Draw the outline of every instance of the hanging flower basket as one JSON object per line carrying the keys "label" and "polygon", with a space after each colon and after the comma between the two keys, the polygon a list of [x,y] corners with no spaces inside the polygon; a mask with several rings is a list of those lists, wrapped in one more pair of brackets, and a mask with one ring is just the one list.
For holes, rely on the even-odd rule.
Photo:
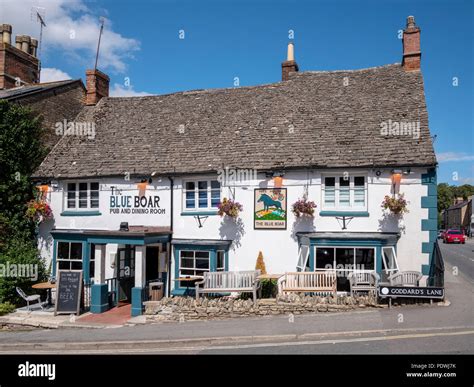
{"label": "hanging flower basket", "polygon": [[46,220],[53,218],[52,210],[49,204],[45,200],[41,199],[31,199],[27,204],[26,216],[31,219],[37,224],[39,224]]}
{"label": "hanging flower basket", "polygon": [[239,213],[243,210],[243,206],[239,203],[238,202],[231,199],[223,198],[222,203],[221,201],[218,205],[218,213],[221,217],[222,216],[226,215],[234,219],[238,217]]}
{"label": "hanging flower basket", "polygon": [[407,202],[404,197],[404,194],[399,194],[398,197],[392,197],[387,195],[385,196],[383,201],[381,207],[386,210],[389,210],[392,214],[399,215],[406,213],[410,212],[409,211],[407,207]]}
{"label": "hanging flower basket", "polygon": [[296,217],[305,216],[313,217],[315,209],[318,206],[312,201],[308,201],[306,197],[302,199],[298,199],[295,203],[292,204],[292,211]]}

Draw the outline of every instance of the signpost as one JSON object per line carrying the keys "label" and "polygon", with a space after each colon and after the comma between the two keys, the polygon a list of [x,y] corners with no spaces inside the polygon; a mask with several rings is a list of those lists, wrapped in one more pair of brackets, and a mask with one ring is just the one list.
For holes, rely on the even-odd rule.
{"label": "signpost", "polygon": [[411,298],[444,299],[444,288],[438,287],[415,287],[393,286],[382,286],[384,285],[378,287],[378,292],[380,297],[383,298],[387,297],[394,298],[402,297]]}
{"label": "signpost", "polygon": [[60,314],[74,314],[78,315],[80,310],[80,304],[82,293],[82,270],[59,270],[57,282],[56,293],[55,315]]}

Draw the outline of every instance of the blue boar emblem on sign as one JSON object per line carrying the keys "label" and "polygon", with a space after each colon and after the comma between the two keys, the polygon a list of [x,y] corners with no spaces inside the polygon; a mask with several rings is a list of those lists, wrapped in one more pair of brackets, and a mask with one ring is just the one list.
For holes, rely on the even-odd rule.
{"label": "blue boar emblem on sign", "polygon": [[282,210],[282,206],[280,201],[273,200],[270,196],[266,194],[262,194],[258,200],[258,202],[263,202],[265,212],[266,211],[270,208],[268,207],[274,207],[277,209],[278,209]]}

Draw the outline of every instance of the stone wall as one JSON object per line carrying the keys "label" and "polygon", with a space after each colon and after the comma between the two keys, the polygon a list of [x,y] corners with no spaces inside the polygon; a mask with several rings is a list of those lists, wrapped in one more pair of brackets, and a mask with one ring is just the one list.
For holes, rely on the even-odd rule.
{"label": "stone wall", "polygon": [[384,307],[377,304],[375,298],[371,296],[347,297],[332,297],[300,296],[296,294],[279,296],[275,299],[259,299],[254,306],[252,299],[244,300],[227,297],[215,298],[201,298],[197,301],[193,298],[177,297],[165,298],[160,301],[145,301],[145,314],[150,321],[177,321],[219,319],[238,317],[264,316],[271,315],[292,314],[338,312],[371,307]]}

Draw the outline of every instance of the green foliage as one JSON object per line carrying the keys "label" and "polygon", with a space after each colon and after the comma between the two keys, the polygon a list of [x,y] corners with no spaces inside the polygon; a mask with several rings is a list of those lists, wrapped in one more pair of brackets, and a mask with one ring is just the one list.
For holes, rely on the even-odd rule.
{"label": "green foliage", "polygon": [[[35,293],[31,288],[32,284],[46,280],[47,276],[45,266],[43,261],[40,257],[37,247],[34,241],[25,241],[14,239],[9,241],[5,248],[0,253],[0,267],[5,271],[4,275],[0,276],[0,302],[10,302],[16,305],[23,304],[23,301],[16,292],[15,287],[20,287],[27,294]],[[38,278],[24,277],[13,277],[3,276],[10,274],[5,268],[12,267],[12,264],[35,265],[36,270],[28,272],[32,275],[37,274]]]}
{"label": "green foliage", "polygon": [[275,279],[262,279],[261,282],[262,289],[261,290],[262,298],[275,298],[277,294],[277,280]]}
{"label": "green foliage", "polygon": [[[39,280],[44,279],[45,275],[44,265],[39,256],[35,240],[35,225],[33,221],[25,216],[26,205],[33,197],[33,184],[30,179],[31,175],[41,162],[46,152],[40,141],[42,132],[41,122],[35,114],[29,109],[16,104],[12,104],[0,99],[0,265],[0,269],[6,270],[7,264],[26,264],[37,265],[38,269]],[[8,277],[4,275],[9,273],[0,273],[0,302],[22,303],[15,290],[16,285],[20,287],[28,294],[31,290],[32,279],[22,277]]]}
{"label": "green foliage", "polygon": [[16,308],[15,307],[14,305],[8,302],[4,302],[6,303],[0,303],[0,316],[2,316],[6,314],[14,312]]}
{"label": "green foliage", "polygon": [[474,195],[474,186],[467,184],[460,186],[451,186],[445,183],[439,183],[438,186],[438,211],[440,212],[444,210],[453,205],[455,198],[462,197],[465,201],[470,196]]}
{"label": "green foliage", "polygon": [[31,175],[41,162],[46,152],[40,141],[42,130],[40,121],[31,110],[15,104],[11,104],[4,100],[0,100],[0,211],[1,215],[0,222],[0,247],[5,244],[5,230],[8,230],[8,238],[31,239],[34,234],[34,223],[25,217],[26,203],[33,198],[33,185],[30,179]]}

